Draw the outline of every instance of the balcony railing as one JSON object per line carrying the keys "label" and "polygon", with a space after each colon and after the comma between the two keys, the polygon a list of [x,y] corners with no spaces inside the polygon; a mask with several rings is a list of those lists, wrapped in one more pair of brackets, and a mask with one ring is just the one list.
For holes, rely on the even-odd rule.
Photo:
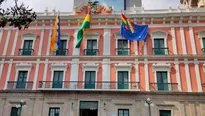
{"label": "balcony railing", "polygon": [[55,57],[56,56],[67,56],[68,54],[68,49],[60,49],[54,52]]}
{"label": "balcony railing", "polygon": [[159,91],[170,92],[174,92],[178,91],[178,83],[150,83],[150,87],[151,91]]}
{"label": "balcony railing", "polygon": [[130,48],[116,48],[116,55],[123,55],[121,56],[125,55],[123,56],[130,55]]}
{"label": "balcony railing", "polygon": [[33,86],[33,82],[31,81],[8,81],[7,85],[7,89],[12,90],[31,90]]}
{"label": "balcony railing", "polygon": [[98,51],[100,50],[96,49],[84,49],[84,55],[87,56],[97,56],[98,55]]}
{"label": "balcony railing", "polygon": [[154,48],[152,49],[153,51],[153,55],[168,55],[168,48]]}
{"label": "balcony railing", "polygon": [[31,49],[19,49],[19,54],[23,56],[32,56],[33,55],[33,51],[35,50]]}
{"label": "balcony railing", "polygon": [[112,90],[134,90],[138,91],[140,89],[139,86],[139,82],[104,82],[106,81],[101,82],[97,81],[98,82],[92,81],[88,82],[82,81],[40,81],[39,85],[39,89],[44,90],[53,90],[57,89],[68,90],[109,90],[107,91]]}
{"label": "balcony railing", "polygon": [[205,55],[205,48],[200,49],[202,50],[202,54]]}

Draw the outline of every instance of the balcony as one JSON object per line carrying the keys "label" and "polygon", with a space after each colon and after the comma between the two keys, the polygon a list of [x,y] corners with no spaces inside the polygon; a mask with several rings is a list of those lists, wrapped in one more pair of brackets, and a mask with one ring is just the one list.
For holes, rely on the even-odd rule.
{"label": "balcony", "polygon": [[60,49],[56,51],[53,53],[55,56],[67,56],[68,54],[68,49]]}
{"label": "balcony", "polygon": [[97,56],[99,51],[98,49],[84,49],[84,55],[87,56]]}
{"label": "balcony", "polygon": [[168,50],[169,52],[168,48],[152,48],[153,52],[153,55],[168,55]]}
{"label": "balcony", "polygon": [[139,82],[107,82],[102,82],[96,81],[98,82],[93,81],[95,82],[75,81],[40,81],[39,86],[39,90],[77,90],[81,91],[85,90],[89,91],[139,91]]}
{"label": "balcony", "polygon": [[19,49],[19,54],[22,56],[32,56],[33,55],[33,51],[35,50],[31,49]]}
{"label": "balcony", "polygon": [[18,81],[8,81],[7,85],[7,89],[10,90],[31,90],[33,86],[33,82],[31,81],[24,81],[26,82]]}
{"label": "balcony", "polygon": [[150,87],[151,91],[168,92],[177,92],[178,90],[178,83],[150,83]]}
{"label": "balcony", "polygon": [[130,54],[130,48],[116,48],[116,55],[125,56],[131,55]]}

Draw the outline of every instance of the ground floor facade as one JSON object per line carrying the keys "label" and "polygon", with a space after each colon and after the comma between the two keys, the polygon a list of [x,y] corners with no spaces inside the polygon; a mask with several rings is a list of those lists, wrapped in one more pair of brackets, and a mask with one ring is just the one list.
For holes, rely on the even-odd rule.
{"label": "ground floor facade", "polygon": [[152,116],[205,116],[205,93],[169,93],[161,92],[163,93],[153,92],[100,92],[80,91],[76,92],[72,91],[63,91],[59,92],[55,91],[21,91],[17,92],[7,91],[2,91],[0,94],[0,116],[16,116],[19,109],[15,107],[22,99],[26,104],[22,108],[21,116],[149,116],[149,108],[146,102],[146,98],[150,98],[153,104],[151,106],[151,112]]}

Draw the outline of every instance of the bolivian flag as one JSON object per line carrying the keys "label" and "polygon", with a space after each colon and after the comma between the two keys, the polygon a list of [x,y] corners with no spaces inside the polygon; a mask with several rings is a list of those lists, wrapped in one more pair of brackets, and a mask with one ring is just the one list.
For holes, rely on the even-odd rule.
{"label": "bolivian flag", "polygon": [[75,47],[75,48],[79,48],[82,42],[82,40],[85,34],[85,29],[90,28],[90,24],[91,14],[90,9],[82,24],[77,34],[77,43]]}

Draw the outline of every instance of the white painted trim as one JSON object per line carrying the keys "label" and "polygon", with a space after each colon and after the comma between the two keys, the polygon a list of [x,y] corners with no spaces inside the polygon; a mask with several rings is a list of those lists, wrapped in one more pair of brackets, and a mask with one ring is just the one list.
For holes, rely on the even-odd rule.
{"label": "white painted trim", "polygon": [[179,64],[178,59],[175,63],[176,76],[176,80],[178,84],[178,91],[182,91],[182,89],[181,86],[182,88],[181,84],[180,73],[178,72],[180,72],[179,68]]}
{"label": "white painted trim", "polygon": [[[200,40],[201,49],[204,48],[205,48],[205,46],[203,46],[203,38],[205,38],[205,30],[198,32],[198,36]],[[203,54],[203,53],[202,52],[202,54]]]}
{"label": "white painted trim", "polygon": [[175,32],[175,28],[173,27],[171,27],[171,33],[172,37],[173,51],[174,55],[175,55],[179,54],[177,52],[177,45]]}
{"label": "white painted trim", "polygon": [[30,37],[28,38],[33,37],[35,39],[36,39],[38,35],[34,33],[30,32],[26,32],[21,35],[21,39],[23,39],[27,37]]}
{"label": "white painted trim", "polygon": [[39,69],[40,59],[37,59],[37,61],[35,71],[33,83],[33,87],[32,90],[36,90],[37,88],[36,87],[38,75]]}
{"label": "white painted trim", "polygon": [[[53,81],[54,73],[56,71],[63,71],[63,80],[61,81],[65,81],[65,76],[67,69],[68,65],[67,67],[67,64],[61,63],[53,63],[55,64],[51,64],[51,72],[52,70],[51,76],[51,80],[49,81]],[[64,84],[63,82],[62,88],[64,88]]]}
{"label": "white painted trim", "polygon": [[[60,39],[62,40],[66,40],[66,49],[70,48],[69,47],[68,44],[69,46],[70,35],[65,33],[61,33]],[[56,55],[56,52],[53,52],[53,55]],[[68,52],[69,52],[69,51],[68,50]],[[67,54],[68,56],[68,53]]]}
{"label": "white painted trim", "polygon": [[[83,73],[83,82],[85,82],[85,72],[88,71],[95,71],[95,81],[98,81],[98,76],[97,78],[98,70],[99,65],[97,64],[84,64],[82,65]],[[97,88],[97,83],[95,83],[95,88]],[[84,83],[82,83],[83,89],[84,87]]]}
{"label": "white painted trim", "polygon": [[196,51],[195,39],[193,31],[193,28],[191,27],[189,27],[189,32],[191,43],[192,53],[193,55],[197,54]]}
{"label": "white painted trim", "polygon": [[85,38],[86,42],[85,40],[85,49],[87,49],[87,41],[90,40],[97,40],[97,48],[95,49],[98,49],[99,44],[99,40],[100,36],[98,35],[99,36],[94,35],[96,36],[92,35],[86,35]]}
{"label": "white painted trim", "polygon": [[162,31],[155,31],[150,33],[152,41],[152,45],[154,48],[154,40],[157,39],[164,39],[164,47],[167,48],[167,42],[168,32]]}
{"label": "white painted trim", "polygon": [[[171,83],[170,74],[170,70],[155,70],[155,76],[154,74],[155,78],[155,83],[157,83],[157,72],[162,72],[160,71],[167,72],[167,79],[168,83]],[[171,86],[168,86],[170,92],[171,89],[172,90]],[[158,90],[158,88],[155,89]]]}
{"label": "white painted trim", "polygon": [[73,51],[72,55],[75,56],[79,56],[80,52],[80,49],[79,48],[75,48],[75,47],[77,43],[77,37],[78,29],[76,29],[74,35],[73,47]]}
{"label": "white painted trim", "polygon": [[50,53],[50,45],[52,32],[52,27],[49,32],[48,40],[47,47],[46,55],[48,56]]}
{"label": "white painted trim", "polygon": [[[22,36],[22,39],[21,48],[23,48],[25,40],[33,40],[32,47],[33,50],[34,48],[36,37],[37,36],[31,35],[33,36],[29,36],[25,35],[27,36]],[[30,34],[29,33],[29,35],[30,35]]]}
{"label": "white painted trim", "polygon": [[[47,74],[48,70],[48,59],[46,59],[44,63],[44,67],[43,80],[41,81],[46,81]],[[42,86],[45,87],[45,84]]]}
{"label": "white painted trim", "polygon": [[7,74],[6,77],[6,79],[4,89],[7,89],[7,84],[9,80],[11,72],[11,69],[13,64],[13,60],[11,58],[10,61]]}
{"label": "white painted trim", "polygon": [[[116,44],[116,48],[118,48],[118,40],[127,40],[127,44],[129,44],[127,46],[129,47],[126,47],[130,49],[130,44],[130,40],[128,40],[121,36],[119,32],[117,33],[115,33]],[[128,55],[132,54],[131,53],[131,51],[129,49],[129,54]],[[117,56],[117,51],[115,52],[116,54]]]}
{"label": "white painted trim", "polygon": [[[72,62],[71,66],[70,77],[70,81],[78,82],[76,81],[78,81],[79,69],[79,59],[72,59],[73,64]],[[77,89],[77,84],[73,83],[70,83],[70,88],[73,89]]]}
{"label": "white painted trim", "polygon": [[14,55],[16,48],[18,38],[19,32],[19,30],[16,30],[13,44],[11,55]]}
{"label": "white painted trim", "polygon": [[103,43],[103,55],[110,55],[110,51],[111,43],[110,44],[111,37],[111,33],[110,29],[104,29],[104,34],[103,38],[104,36],[103,40],[104,38]]}
{"label": "white painted trim", "polygon": [[43,44],[44,34],[45,30],[43,28],[41,31],[40,40],[38,52],[38,55],[41,55],[42,50],[43,48],[42,49]]}
{"label": "white painted trim", "polygon": [[138,49],[139,45],[138,47],[138,41],[134,41],[134,45],[135,55],[138,55]]}
{"label": "white painted trim", "polygon": [[3,59],[1,60],[0,69],[0,80],[1,80],[3,68],[4,68],[5,59]]}
{"label": "white painted trim", "polygon": [[[203,92],[202,88],[202,84],[200,76],[199,67],[198,63],[195,63],[196,79],[197,81],[198,92]],[[196,59],[196,61],[197,61],[197,60]]]}
{"label": "white painted trim", "polygon": [[171,68],[171,64],[163,63],[157,63],[153,64],[153,71],[165,71],[170,72]]}
{"label": "white painted trim", "polygon": [[180,27],[180,35],[182,43],[182,50],[184,55],[188,54],[187,53],[186,42],[185,41],[184,28],[182,27]]}
{"label": "white painted trim", "polygon": [[[102,81],[104,81],[109,82],[110,80],[110,64],[107,62],[110,62],[110,59],[103,59],[102,66]],[[108,83],[103,83],[102,87],[104,88],[102,89],[110,89],[110,84]]]}
{"label": "white painted trim", "polygon": [[186,74],[185,72],[187,84],[188,92],[192,92],[192,87],[190,77],[189,67],[188,63],[185,63],[185,70]]}
{"label": "white painted trim", "polygon": [[147,43],[148,42],[144,41],[144,55],[147,55]]}
{"label": "white painted trim", "polygon": [[8,31],[5,44],[3,51],[3,54],[1,55],[5,56],[7,51],[10,38],[11,34],[11,30],[8,30]]}
{"label": "white painted trim", "polygon": [[1,42],[3,35],[3,30],[0,30],[0,42]]}
{"label": "white painted trim", "polygon": [[150,91],[149,85],[150,81],[149,82],[149,77],[148,72],[149,74],[148,69],[148,63],[147,59],[144,60],[144,64],[145,78],[145,91]]}

